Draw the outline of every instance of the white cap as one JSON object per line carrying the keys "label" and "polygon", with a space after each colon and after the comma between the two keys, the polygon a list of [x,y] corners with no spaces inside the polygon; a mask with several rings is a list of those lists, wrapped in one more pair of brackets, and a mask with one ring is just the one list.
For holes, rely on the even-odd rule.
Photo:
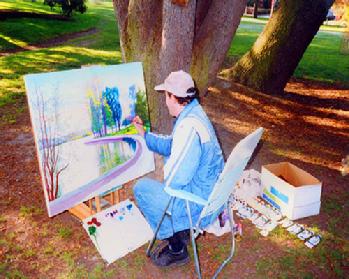
{"label": "white cap", "polygon": [[155,86],[154,90],[159,91],[166,91],[178,97],[183,97],[193,96],[192,92],[187,93],[187,89],[195,87],[194,82],[191,76],[187,73],[182,70],[174,72],[173,73],[172,71],[162,84]]}

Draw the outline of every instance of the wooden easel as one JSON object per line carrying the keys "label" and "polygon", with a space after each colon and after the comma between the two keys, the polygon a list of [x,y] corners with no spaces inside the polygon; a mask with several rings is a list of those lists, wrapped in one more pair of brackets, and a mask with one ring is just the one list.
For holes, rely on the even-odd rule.
{"label": "wooden easel", "polygon": [[125,193],[124,187],[128,184],[125,184],[116,190],[105,195],[101,196],[97,196],[87,201],[77,205],[68,210],[70,211],[69,212],[81,220],[82,220],[101,211],[102,210],[102,206],[101,202],[103,199],[103,202],[107,202],[108,206],[108,207],[118,203],[121,201],[121,197],[125,195],[124,191]]}

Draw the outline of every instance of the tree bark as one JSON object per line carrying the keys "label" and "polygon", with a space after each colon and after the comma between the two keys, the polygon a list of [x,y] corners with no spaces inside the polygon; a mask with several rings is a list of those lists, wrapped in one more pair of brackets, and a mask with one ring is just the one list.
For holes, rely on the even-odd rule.
{"label": "tree bark", "polygon": [[275,11],[269,21],[249,52],[248,52],[231,68],[225,71],[223,75],[237,82],[260,91],[267,93],[277,94],[282,92],[286,84],[296,68],[304,53],[319,29],[325,18],[328,10],[334,0],[295,0],[291,1],[281,0],[279,8]]}
{"label": "tree bark", "polygon": [[205,93],[208,85],[212,84],[220,67],[224,60],[226,53],[230,46],[231,40],[235,34],[246,5],[246,1],[235,0],[230,1],[213,1],[203,21],[202,22],[194,40],[193,52],[191,64],[191,73],[196,82],[200,92]]}
{"label": "tree bark", "polygon": [[191,73],[201,91],[205,92],[210,84],[214,79],[230,45],[233,36],[238,26],[247,0],[240,1],[236,0],[190,0],[182,6],[174,3],[170,0],[113,0],[114,7],[119,29],[120,43],[124,62],[141,61],[143,64],[151,122],[153,130],[161,132],[170,132],[172,122],[165,104],[164,95],[157,93],[153,89],[156,84],[162,83],[164,79],[170,72],[182,69]]}

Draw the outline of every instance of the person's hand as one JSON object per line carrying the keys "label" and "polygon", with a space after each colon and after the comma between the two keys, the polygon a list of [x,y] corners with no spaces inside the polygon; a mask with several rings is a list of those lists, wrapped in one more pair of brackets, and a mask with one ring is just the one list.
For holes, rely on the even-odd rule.
{"label": "person's hand", "polygon": [[143,122],[141,118],[137,115],[132,121],[132,123],[138,132],[142,137],[144,137],[145,131],[144,132]]}

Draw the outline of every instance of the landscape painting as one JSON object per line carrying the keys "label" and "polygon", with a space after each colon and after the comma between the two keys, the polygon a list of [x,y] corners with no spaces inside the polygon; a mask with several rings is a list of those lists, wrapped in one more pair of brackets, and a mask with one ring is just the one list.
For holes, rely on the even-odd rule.
{"label": "landscape painting", "polygon": [[134,116],[139,115],[144,121],[145,129],[149,130],[150,126],[142,66],[141,62],[117,65],[85,67],[81,69],[58,72],[28,75],[24,77],[35,141],[46,202],[49,216],[53,216],[114,187],[118,186],[154,170],[154,162],[153,153],[148,150],[143,138],[138,135],[131,123]]}

